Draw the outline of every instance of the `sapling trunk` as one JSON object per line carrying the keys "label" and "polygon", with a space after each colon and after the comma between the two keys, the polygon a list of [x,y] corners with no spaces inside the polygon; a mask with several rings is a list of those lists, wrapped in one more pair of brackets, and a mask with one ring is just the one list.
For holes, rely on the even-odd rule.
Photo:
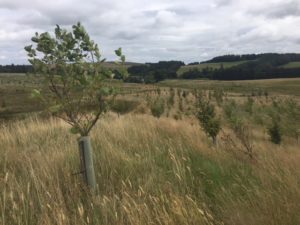
{"label": "sapling trunk", "polygon": [[212,137],[213,144],[216,146],[217,144],[217,137],[213,136],[215,137]]}
{"label": "sapling trunk", "polygon": [[83,136],[78,139],[80,155],[81,166],[81,170],[83,174],[83,177],[87,185],[94,191],[95,191],[97,186],[95,177],[95,173],[93,163],[93,152],[90,139],[90,136]]}

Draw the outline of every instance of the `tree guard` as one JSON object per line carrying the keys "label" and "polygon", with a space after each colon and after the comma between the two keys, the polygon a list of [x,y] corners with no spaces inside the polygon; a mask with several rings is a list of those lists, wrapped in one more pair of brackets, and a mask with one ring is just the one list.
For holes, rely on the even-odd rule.
{"label": "tree guard", "polygon": [[97,185],[96,182],[94,169],[93,162],[93,152],[90,139],[90,136],[83,136],[78,139],[79,149],[80,155],[81,169],[83,176],[84,179],[87,184],[92,190],[96,190]]}

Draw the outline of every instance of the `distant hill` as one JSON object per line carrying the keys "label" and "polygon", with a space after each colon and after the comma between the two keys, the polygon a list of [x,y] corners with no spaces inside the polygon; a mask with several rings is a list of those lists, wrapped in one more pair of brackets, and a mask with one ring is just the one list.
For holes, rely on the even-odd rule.
{"label": "distant hill", "polygon": [[[112,61],[106,61],[108,62],[104,62],[103,65],[109,68],[114,68],[119,66],[114,62]],[[144,65],[141,63],[129,62],[125,62],[125,66],[129,67],[133,66]]]}
{"label": "distant hill", "polygon": [[213,59],[207,61],[201,62],[201,64],[206,63],[218,63],[231,62],[246,61],[259,59],[263,54],[246,54],[244,55],[226,55],[214,57]]}
{"label": "distant hill", "polygon": [[262,54],[242,55],[229,55],[219,56],[207,61],[194,65],[182,66],[177,73],[179,78],[192,79],[205,79],[228,80],[262,79],[279,78],[283,78],[300,77],[300,54],[292,53],[287,54],[269,53]]}
{"label": "distant hill", "polygon": [[260,54],[255,54],[235,55],[226,55],[215,57],[213,59],[206,61],[200,63],[208,63],[227,62],[235,62],[240,61],[259,60],[263,59],[264,60],[269,60],[274,61],[275,59],[278,63],[283,62],[285,62],[300,61],[300,54],[294,53],[283,53],[285,54],[277,53],[264,53]]}
{"label": "distant hill", "polygon": [[[201,62],[196,62],[186,65],[181,61],[160,61],[156,63],[144,63],[126,62],[126,66],[130,75],[127,81],[130,82],[157,82],[166,79],[202,79],[225,80],[238,80],[284,78],[289,78],[300,77],[300,54],[292,53],[285,54],[273,53],[266,53],[262,54],[229,55],[215,57],[207,61]],[[30,65],[12,65],[0,66],[0,73],[27,73],[33,69]],[[105,62],[104,66],[112,69],[116,75],[115,77],[118,78],[118,66],[113,62]]]}
{"label": "distant hill", "polygon": [[242,64],[247,62],[249,61],[234,61],[232,62],[214,62],[212,63],[208,62],[198,63],[200,64],[188,65],[182,66],[177,72],[177,74],[179,77],[186,72],[193,70],[197,70],[201,71],[206,70],[212,70],[219,69],[223,67],[225,69]]}

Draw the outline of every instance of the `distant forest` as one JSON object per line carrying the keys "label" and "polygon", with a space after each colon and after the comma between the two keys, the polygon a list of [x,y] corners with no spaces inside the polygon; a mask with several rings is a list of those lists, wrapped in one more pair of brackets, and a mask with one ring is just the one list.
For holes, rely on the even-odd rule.
{"label": "distant forest", "polygon": [[178,61],[161,61],[157,63],[148,63],[136,66],[128,67],[128,71],[130,75],[128,78],[129,83],[130,82],[142,82],[149,83],[158,82],[165,79],[177,79],[177,71],[178,71],[180,67],[185,65],[184,62]]}
{"label": "distant forest", "polygon": [[[208,61],[191,63],[188,65],[195,65],[195,67],[185,72],[179,76],[176,74],[175,70],[180,68],[184,63],[180,61],[173,61],[153,63],[147,63],[142,65],[130,67],[128,70],[131,76],[129,78],[130,81],[136,81],[155,82],[166,79],[182,78],[183,79],[201,79],[224,80],[243,80],[260,79],[283,78],[287,78],[300,77],[300,54],[288,54],[267,53],[263,54],[233,55],[218,56]],[[291,62],[299,62],[299,67],[290,68],[282,67],[282,66]],[[223,67],[226,63],[239,62],[239,61],[243,63],[227,68]],[[219,63],[220,67],[209,67],[209,63]],[[208,65],[202,69],[198,69],[197,66],[203,64]]]}
{"label": "distant forest", "polygon": [[32,66],[30,65],[16,65],[13,64],[9,65],[0,65],[0,73],[26,73],[32,71]]}
{"label": "distant forest", "polygon": [[[231,55],[219,56],[204,62],[194,62],[187,65],[189,66],[193,65],[190,70],[189,68],[179,76],[177,71],[182,67],[186,65],[181,61],[162,61],[155,63],[133,64],[127,69],[130,75],[127,79],[127,82],[131,82],[142,83],[140,82],[151,83],[158,82],[165,79],[201,79],[224,80],[243,80],[260,79],[283,78],[287,78],[300,77],[300,54],[292,53],[288,54],[267,53],[263,54]],[[32,67],[29,65],[11,65],[0,66],[0,73],[26,73],[32,71]],[[226,63],[232,63],[235,62],[242,62],[230,67],[225,67]],[[297,62],[297,66],[289,67],[284,65]],[[118,78],[118,70],[115,69],[116,78]],[[210,63],[215,66],[210,67]]]}

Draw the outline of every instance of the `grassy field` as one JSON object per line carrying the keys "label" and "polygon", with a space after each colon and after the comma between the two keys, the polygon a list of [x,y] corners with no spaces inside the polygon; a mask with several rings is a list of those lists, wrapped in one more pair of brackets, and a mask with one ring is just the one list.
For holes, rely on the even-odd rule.
{"label": "grassy field", "polygon": [[[300,224],[300,163],[300,129],[299,79],[285,79],[231,82],[170,80],[156,85],[125,84],[124,91],[111,106],[111,112],[102,116],[91,133],[98,191],[95,195],[88,191],[79,172],[80,166],[77,140],[78,136],[71,134],[69,125],[62,121],[49,116],[45,117],[38,113],[33,114],[29,111],[40,111],[38,103],[29,97],[31,89],[39,85],[39,81],[20,76],[5,77],[0,75],[1,101],[5,100],[5,104],[0,106],[0,117],[6,115],[5,110],[11,109],[11,114],[20,106],[20,111],[29,110],[22,119],[0,121],[0,191],[0,225],[30,224],[85,225],[92,224],[115,225],[182,225],[255,225],[276,224],[293,225]],[[216,145],[205,133],[196,116],[200,99],[209,101],[214,107],[222,128],[217,138]],[[275,144],[270,141],[269,129],[275,120],[280,126],[281,144]],[[117,81],[116,86],[122,85]]]}
{"label": "grassy field", "polygon": [[288,79],[278,79],[256,80],[234,81],[223,81],[201,80],[166,80],[159,83],[162,86],[174,87],[192,89],[199,89],[208,90],[221,89],[225,91],[230,92],[244,94],[249,94],[267,91],[271,94],[284,94],[289,95],[300,96],[300,78],[292,78]]}
{"label": "grassy field", "polygon": [[283,68],[288,68],[286,69],[293,68],[300,68],[300,62],[292,62],[288,63],[279,67]]}
{"label": "grassy field", "polygon": [[4,118],[5,119],[15,117],[18,115],[19,117],[23,117],[24,114],[32,112],[41,110],[41,105],[35,100],[30,97],[31,89],[39,87],[39,82],[36,80],[32,80],[28,78],[25,74],[0,74],[0,120]]}
{"label": "grassy field", "polygon": [[228,68],[242,64],[248,61],[238,61],[236,62],[230,62],[212,63],[202,63],[198,65],[190,65],[182,66],[177,72],[178,76],[182,75],[183,73],[194,69],[201,70],[206,69],[204,68],[211,69],[219,69],[223,64],[223,69]]}
{"label": "grassy field", "polygon": [[[41,82],[42,81],[35,77],[29,77],[24,74],[0,74],[0,121],[3,119],[22,118],[32,112],[37,112],[42,111],[44,107],[36,100],[31,97],[31,93],[34,88],[40,89],[42,87]],[[154,85],[143,86],[136,84],[122,84],[118,81],[112,81],[116,87],[122,87],[125,93],[129,93],[133,92],[135,93],[144,92],[156,88],[152,86]]]}
{"label": "grassy field", "polygon": [[214,224],[246,225],[261,224],[300,224],[299,212],[300,190],[299,184],[300,172],[299,162],[300,158],[299,147],[295,141],[279,146],[269,143],[264,133],[257,129],[253,142],[257,156],[255,161],[248,160],[223,143],[216,147],[212,146],[196,122],[192,123],[185,120],[180,121],[169,118],[156,119],[148,115],[129,115],[118,117],[112,114],[101,120],[92,133],[93,146],[95,154],[96,175],[99,186],[99,195],[93,196],[86,191],[79,175],[71,175],[79,171],[79,161],[75,136],[70,135],[66,124],[56,120],[44,121],[32,119],[0,127],[1,158],[0,165],[2,169],[0,173],[0,208],[1,224],[70,224],[74,225],[91,224],[165,224],[172,225],[185,224],[189,225]]}

